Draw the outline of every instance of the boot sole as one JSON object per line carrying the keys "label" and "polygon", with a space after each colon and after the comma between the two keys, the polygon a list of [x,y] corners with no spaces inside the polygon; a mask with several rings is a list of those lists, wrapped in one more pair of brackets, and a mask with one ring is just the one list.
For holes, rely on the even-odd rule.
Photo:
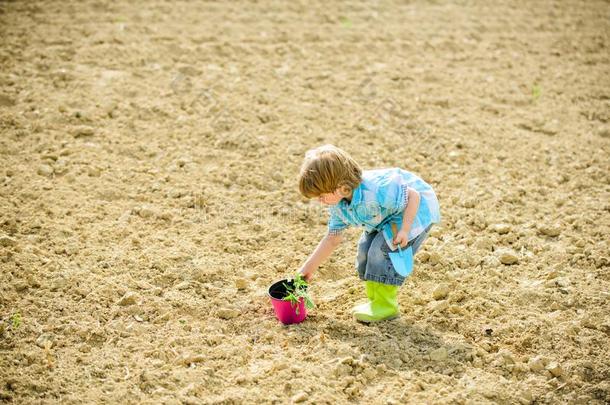
{"label": "boot sole", "polygon": [[362,320],[354,317],[355,320],[359,322],[367,324],[393,320],[399,318],[401,314],[397,314],[392,316],[377,320]]}

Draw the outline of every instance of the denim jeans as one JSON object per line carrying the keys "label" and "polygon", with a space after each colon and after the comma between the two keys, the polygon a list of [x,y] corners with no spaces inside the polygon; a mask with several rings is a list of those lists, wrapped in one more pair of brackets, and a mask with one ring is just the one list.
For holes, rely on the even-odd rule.
{"label": "denim jeans", "polygon": [[[356,260],[356,267],[360,279],[368,281],[373,281],[386,284],[399,286],[403,284],[405,277],[400,276],[395,270],[388,253],[391,251],[386,242],[381,232],[364,232],[361,237],[358,243],[358,252]],[[417,252],[427,237],[432,226],[431,224],[419,235],[414,239],[408,242],[407,247],[411,245],[413,252],[413,256]]]}

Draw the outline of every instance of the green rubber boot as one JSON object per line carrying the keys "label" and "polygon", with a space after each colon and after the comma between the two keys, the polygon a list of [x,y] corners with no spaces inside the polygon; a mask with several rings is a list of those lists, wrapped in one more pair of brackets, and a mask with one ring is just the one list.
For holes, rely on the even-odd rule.
{"label": "green rubber boot", "polygon": [[370,312],[371,304],[373,300],[374,302],[375,296],[375,292],[374,285],[370,282],[366,281],[365,284],[366,294],[368,298],[369,301],[365,303],[355,306],[352,311],[353,313]]}
{"label": "green rubber boot", "polygon": [[[395,319],[399,315],[397,298],[398,286],[389,285],[366,280],[367,288],[373,288],[372,289],[374,296],[373,300],[366,306],[354,311],[354,316],[356,320],[367,323]],[[371,287],[367,285],[371,284]]]}

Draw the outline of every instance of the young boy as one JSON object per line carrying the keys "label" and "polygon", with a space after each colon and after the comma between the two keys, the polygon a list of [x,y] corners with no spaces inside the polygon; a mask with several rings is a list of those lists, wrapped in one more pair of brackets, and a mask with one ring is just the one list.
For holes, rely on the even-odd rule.
{"label": "young boy", "polygon": [[299,270],[308,281],[320,264],[328,258],[342,240],[342,232],[349,226],[362,226],[364,231],[358,243],[356,266],[360,279],[365,281],[368,302],[352,309],[355,319],[362,322],[373,322],[397,318],[399,313],[397,299],[398,287],[406,280],[396,272],[387,253],[397,249],[397,243],[403,248],[411,246],[414,255],[427,237],[432,224],[440,222],[440,211],[438,201],[432,187],[417,176],[407,171],[397,168],[362,171],[360,167],[346,152],[332,145],[324,145],[307,152],[299,176],[299,187],[301,194],[308,198],[318,198],[321,203],[329,205],[330,218],[328,224],[328,233]]}

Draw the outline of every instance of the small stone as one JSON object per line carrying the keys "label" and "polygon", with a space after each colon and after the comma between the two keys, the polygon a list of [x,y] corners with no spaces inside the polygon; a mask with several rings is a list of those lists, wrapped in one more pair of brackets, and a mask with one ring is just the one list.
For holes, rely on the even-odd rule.
{"label": "small stone", "polygon": [[154,215],[154,211],[150,208],[148,207],[143,207],[138,210],[138,215],[143,218],[149,218],[153,216]]}
{"label": "small stone", "polygon": [[19,281],[14,283],[14,287],[17,292],[22,292],[26,290],[27,290],[28,286],[27,283],[26,283],[22,281]]}
{"label": "small stone", "polygon": [[78,253],[79,251],[79,247],[76,245],[67,245],[63,250],[68,256],[72,256]]}
{"label": "small stone", "polygon": [[423,297],[419,295],[415,295],[413,299],[413,303],[416,305],[424,305],[428,302],[425,297]]}
{"label": "small stone", "polygon": [[432,312],[443,312],[449,308],[449,304],[447,300],[442,300],[438,302],[431,303],[430,308]]}
{"label": "small stone", "polygon": [[336,377],[342,377],[346,376],[350,374],[352,369],[348,364],[339,364],[334,368],[333,373]]}
{"label": "small stone", "polygon": [[118,103],[115,101],[107,101],[101,106],[101,110],[109,117],[112,118],[116,118],[117,116]]}
{"label": "small stone", "polygon": [[424,263],[428,262],[430,257],[430,253],[425,251],[421,251],[423,252],[418,253],[417,258],[419,261],[419,262]]}
{"label": "small stone", "polygon": [[463,308],[459,306],[455,305],[453,305],[448,308],[448,309],[450,313],[455,314],[464,314],[465,312]]}
{"label": "small stone", "polygon": [[4,235],[2,236],[0,236],[0,246],[5,247],[9,247],[14,246],[17,244],[17,240],[11,237]]}
{"label": "small stone", "polygon": [[552,280],[558,277],[559,275],[559,273],[555,270],[553,270],[549,272],[546,277],[547,280]]}
{"label": "small stone", "polygon": [[580,327],[591,329],[597,329],[597,323],[596,318],[589,314],[590,315],[584,315],[582,319],[580,321]]}
{"label": "small stone", "polygon": [[178,68],[178,72],[179,72],[184,75],[189,76],[197,76],[201,74],[203,72],[197,68],[191,65],[183,65]]}
{"label": "small stone", "polygon": [[475,207],[477,202],[475,198],[469,198],[462,201],[462,203],[463,207],[468,208],[473,208]]}
{"label": "small stone", "polygon": [[509,250],[498,250],[497,255],[501,263],[502,263],[506,265],[510,265],[518,263],[519,259],[518,257],[513,251]]}
{"label": "small stone", "polygon": [[505,349],[501,349],[498,354],[500,355],[504,363],[504,364],[508,365],[515,364],[515,360],[512,353],[509,350]]}
{"label": "small stone", "polygon": [[100,177],[101,173],[101,169],[97,167],[91,166],[90,165],[87,169],[87,173],[89,177]]}
{"label": "small stone", "polygon": [[427,387],[426,383],[422,381],[418,380],[417,379],[414,383],[414,389],[419,392],[421,391],[425,391]]}
{"label": "small stone", "polygon": [[493,248],[493,243],[492,239],[488,238],[482,238],[484,239],[480,239],[475,242],[474,246],[478,249],[489,251]]}
{"label": "small stone", "polygon": [[57,161],[58,159],[58,155],[51,153],[45,153],[47,154],[43,154],[42,157],[43,160],[49,160],[53,162]]}
{"label": "small stone", "polygon": [[555,279],[550,279],[552,280],[546,280],[543,285],[544,285],[545,288],[553,288],[557,287],[557,285]]}
{"label": "small stone", "polygon": [[538,231],[542,234],[551,237],[555,237],[561,234],[561,229],[560,225],[556,224],[543,224],[538,227]]}
{"label": "small stone", "polygon": [[292,400],[293,403],[297,403],[304,402],[308,397],[307,393],[303,391],[300,391],[300,392],[293,396],[291,400]]}
{"label": "small stone", "polygon": [[488,255],[483,258],[483,264],[488,267],[495,268],[497,268],[501,263],[499,258],[495,255]]}
{"label": "small stone", "polygon": [[235,285],[238,290],[242,290],[247,289],[249,283],[247,279],[241,278],[239,278],[235,280]]}
{"label": "small stone", "polygon": [[533,396],[530,390],[526,390],[522,392],[519,398],[519,400],[520,404],[524,405],[528,405],[532,403],[533,401]]}
{"label": "small stone", "polygon": [[559,124],[558,120],[553,120],[549,122],[544,124],[542,128],[540,128],[540,132],[541,132],[547,135],[556,135],[559,131]]}
{"label": "small stone", "polygon": [[189,158],[181,157],[176,160],[176,165],[180,168],[182,168],[187,165],[190,161],[190,159]]}
{"label": "small stone", "polygon": [[569,336],[574,336],[578,335],[581,329],[580,328],[576,321],[572,321],[565,329],[565,333]]}
{"label": "small stone", "polygon": [[51,166],[44,164],[43,164],[39,166],[37,172],[38,174],[46,177],[50,177],[53,175],[54,171],[54,170]]}
{"label": "small stone", "polygon": [[222,319],[226,320],[235,318],[239,316],[239,312],[235,309],[231,308],[222,308],[217,311],[217,316]]}
{"label": "small stone", "polygon": [[172,213],[168,212],[162,212],[157,215],[157,217],[160,219],[166,221],[171,221],[173,217]]}
{"label": "small stone", "polygon": [[446,298],[450,292],[450,288],[449,285],[445,284],[440,284],[440,285],[436,287],[432,294],[434,299],[437,300],[441,300]]}
{"label": "small stone", "polygon": [[493,389],[485,387],[482,387],[480,393],[486,398],[491,400],[492,399],[496,398],[497,393]]}
{"label": "small stone", "polygon": [[39,288],[41,285],[39,281],[34,276],[30,275],[26,277],[28,287],[37,288]]}
{"label": "small stone", "polygon": [[459,151],[452,151],[448,153],[448,157],[452,160],[455,160],[459,159],[462,155]]}
{"label": "small stone", "polygon": [[[181,190],[176,188],[173,188],[167,192],[170,197],[173,198],[179,198],[183,196],[184,195],[184,191]],[[161,184],[157,183],[155,185],[156,189],[161,190]],[[195,206],[194,204],[193,207]]]}
{"label": "small stone", "polygon": [[55,344],[55,339],[53,335],[48,333],[44,333],[38,337],[35,343],[38,347],[43,348],[47,347],[52,348]]}
{"label": "small stone", "polygon": [[547,365],[546,370],[548,370],[554,377],[558,377],[562,375],[563,374],[563,370],[560,365],[556,362],[552,362]]}
{"label": "small stone", "polygon": [[88,126],[77,126],[79,127],[75,127],[72,131],[72,135],[76,138],[84,137],[88,137],[94,135],[94,129]]}
{"label": "small stone", "polygon": [[375,378],[377,374],[375,370],[372,368],[368,367],[363,370],[362,374],[367,380],[371,380]]}
{"label": "small stone", "polygon": [[178,357],[175,361],[176,364],[181,364],[187,366],[191,364],[200,363],[205,362],[206,358],[206,356],[199,354],[194,354],[188,353],[186,354],[182,354],[184,355]]}
{"label": "small stone", "polygon": [[52,291],[56,291],[64,289],[67,285],[67,279],[63,277],[56,277],[56,278],[52,280],[50,290]]}
{"label": "small stone", "polygon": [[434,350],[429,353],[431,360],[436,361],[443,361],[447,360],[448,356],[448,353],[446,348],[445,347],[441,347],[439,348]]}
{"label": "small stone", "polygon": [[338,364],[347,364],[351,366],[355,364],[356,360],[351,356],[347,356],[338,360]]}
{"label": "small stone", "polygon": [[12,98],[4,94],[0,94],[0,106],[5,107],[15,106],[15,100]]}
{"label": "small stone", "polygon": [[539,372],[545,369],[543,359],[539,356],[536,357],[532,358],[528,361],[528,365],[531,371],[535,372]]}
{"label": "small stone", "polygon": [[510,225],[505,223],[500,223],[498,224],[494,224],[490,226],[491,230],[499,234],[507,234],[511,229]]}
{"label": "small stone", "polygon": [[132,292],[128,292],[118,301],[118,305],[122,306],[126,306],[133,305],[137,303],[137,295]]}
{"label": "small stone", "polygon": [[69,172],[69,163],[68,159],[62,157],[57,160],[55,165],[54,168],[54,173],[59,175],[63,175]]}
{"label": "small stone", "polygon": [[429,257],[428,262],[433,265],[438,264],[440,261],[440,255],[436,252],[432,252]]}

